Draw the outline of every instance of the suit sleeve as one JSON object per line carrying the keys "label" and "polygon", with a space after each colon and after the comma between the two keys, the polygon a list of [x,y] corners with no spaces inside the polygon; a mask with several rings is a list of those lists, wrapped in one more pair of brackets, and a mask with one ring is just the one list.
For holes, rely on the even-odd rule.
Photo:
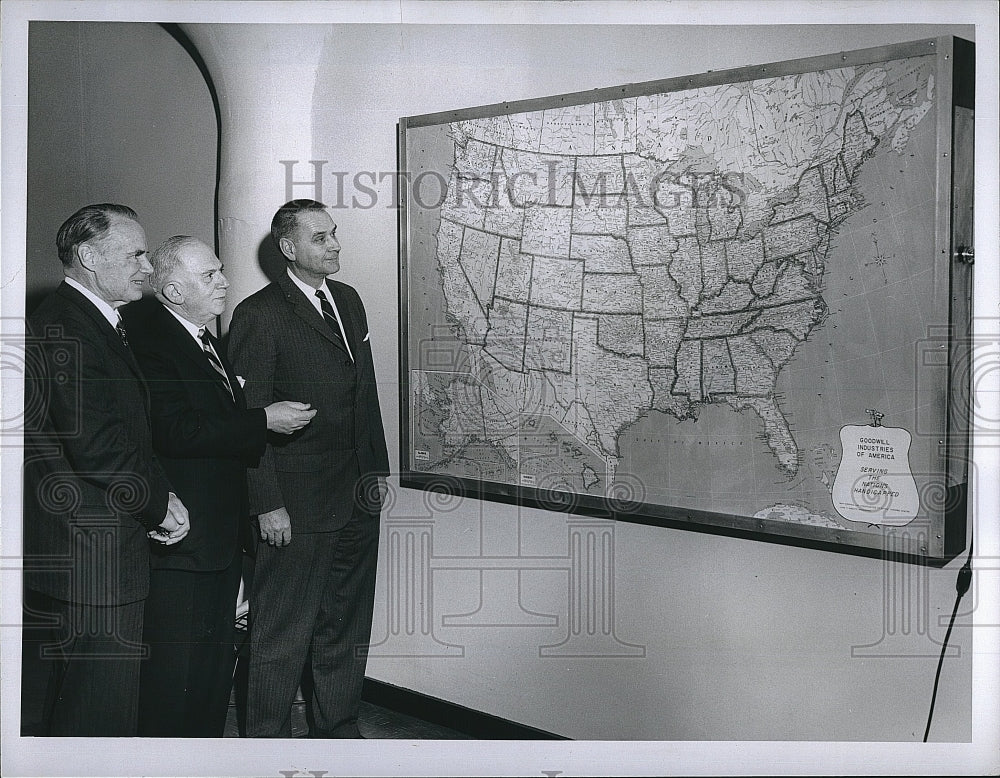
{"label": "suit sleeve", "polygon": [[[142,453],[150,448],[136,439],[133,429],[123,421],[123,415],[141,410],[141,386],[121,385],[121,378],[109,371],[109,360],[120,358],[99,347],[101,335],[74,339],[78,349],[65,349],[57,342],[46,342],[41,345],[46,351],[45,363],[48,371],[48,411],[53,429],[59,432],[64,456],[77,477],[102,489],[121,512],[131,514],[149,530],[159,526],[165,518],[171,485],[154,455]],[[66,386],[50,377],[59,374],[70,375],[77,379]],[[135,391],[136,403],[128,403],[121,393]],[[71,383],[80,389],[77,393],[68,390]]]}
{"label": "suit sleeve", "polygon": [[147,381],[151,398],[151,421],[154,445],[163,455],[176,458],[223,458],[236,457],[256,464],[266,445],[266,414],[263,408],[244,410],[233,408],[230,412],[222,413],[210,412],[198,406],[190,391],[191,382],[184,379],[175,361],[163,351],[138,350],[136,355]]}
{"label": "suit sleeve", "polygon": [[[273,387],[277,353],[273,327],[269,325],[256,307],[242,304],[235,309],[229,333],[228,356],[236,372],[245,379],[244,392],[248,406],[261,409],[275,401]],[[260,515],[283,507],[285,503],[278,485],[272,447],[266,445],[258,465],[247,470],[251,514]]]}

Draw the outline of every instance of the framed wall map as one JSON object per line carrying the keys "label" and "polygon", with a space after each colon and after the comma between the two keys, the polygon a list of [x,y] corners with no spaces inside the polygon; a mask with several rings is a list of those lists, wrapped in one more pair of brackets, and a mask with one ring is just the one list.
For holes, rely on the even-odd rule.
{"label": "framed wall map", "polygon": [[400,119],[399,154],[405,187],[400,214],[401,356],[401,484],[536,507],[937,563],[965,549],[972,265],[971,260],[973,44],[947,37],[812,58]]}

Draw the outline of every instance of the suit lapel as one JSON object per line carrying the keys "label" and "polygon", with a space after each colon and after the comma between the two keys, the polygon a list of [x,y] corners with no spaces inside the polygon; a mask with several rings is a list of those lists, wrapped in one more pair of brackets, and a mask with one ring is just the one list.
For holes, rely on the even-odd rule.
{"label": "suit lapel", "polygon": [[325,286],[339,313],[348,345],[355,360],[359,352],[358,332],[355,314],[350,310],[350,306],[336,285],[328,279],[325,282]]}
{"label": "suit lapel", "polygon": [[209,333],[209,338],[226,374],[232,394],[225,390],[218,372],[209,364],[208,357],[202,352],[200,357],[214,377],[223,394],[233,402],[241,409],[246,409],[245,398],[233,368],[224,352],[220,341]]}
{"label": "suit lapel", "polygon": [[287,273],[278,276],[278,283],[283,291],[286,300],[292,307],[295,314],[326,340],[340,350],[343,351],[330,328],[319,312],[305,296],[301,290],[288,278]]}
{"label": "suit lapel", "polygon": [[246,409],[246,399],[236,373],[218,339],[213,339],[214,346],[229,380],[233,393],[233,398],[236,404],[239,409]]}
{"label": "suit lapel", "polygon": [[178,353],[182,355],[203,374],[218,381],[220,378],[218,374],[208,361],[203,349],[187,331],[179,321],[159,304],[156,315],[158,320],[156,323],[163,335],[173,339],[178,349]]}
{"label": "suit lapel", "polygon": [[[57,289],[58,293],[70,304],[74,306],[87,316],[113,353],[117,354],[127,366],[138,378],[145,390],[145,379],[130,348],[125,346],[116,330],[97,308],[85,296],[63,281]],[[147,393],[143,391],[144,398]]]}

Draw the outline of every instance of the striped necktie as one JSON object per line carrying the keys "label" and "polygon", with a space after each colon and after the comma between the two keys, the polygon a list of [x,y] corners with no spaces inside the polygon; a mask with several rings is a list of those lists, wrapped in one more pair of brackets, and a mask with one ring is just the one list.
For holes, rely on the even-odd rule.
{"label": "striped necktie", "polygon": [[331,329],[336,344],[346,352],[353,360],[353,356],[345,343],[344,338],[341,332],[340,324],[337,319],[331,304],[322,289],[317,289],[315,295],[319,300],[323,317]]}
{"label": "striped necktie", "polygon": [[223,380],[230,395],[235,401],[235,397],[232,388],[225,370],[212,344],[210,335],[204,328],[200,328],[198,336],[202,343],[204,352],[210,363]]}
{"label": "striped necktie", "polygon": [[121,316],[121,314],[116,311],[118,322],[115,327],[116,330],[124,346],[128,349],[129,344],[126,331]]}

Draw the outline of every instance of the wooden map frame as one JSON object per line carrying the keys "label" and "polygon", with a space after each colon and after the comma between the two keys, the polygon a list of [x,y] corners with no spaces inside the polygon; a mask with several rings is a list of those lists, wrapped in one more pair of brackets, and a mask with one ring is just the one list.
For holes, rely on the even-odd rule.
{"label": "wooden map frame", "polygon": [[[946,36],[887,46],[553,96],[401,118],[398,124],[398,154],[401,185],[399,219],[400,357],[400,486],[530,507],[871,556],[883,556],[910,562],[942,565],[965,550],[969,487],[969,462],[972,263],[972,132],[974,101],[974,43]],[[416,160],[408,156],[408,139],[415,130],[459,121],[619,99],[817,71],[845,66],[872,64],[931,54],[935,55],[936,175],[937,206],[934,215],[934,299],[927,302],[950,323],[937,334],[937,346],[947,351],[947,365],[938,355],[930,361],[915,353],[927,370],[947,370],[947,418],[930,420],[940,431],[945,470],[939,499],[908,526],[888,528],[882,532],[860,532],[646,503],[622,505],[606,498],[425,472],[415,468],[411,459],[411,367],[411,359],[409,298],[410,249],[414,242],[412,189],[402,185],[413,181]]]}

